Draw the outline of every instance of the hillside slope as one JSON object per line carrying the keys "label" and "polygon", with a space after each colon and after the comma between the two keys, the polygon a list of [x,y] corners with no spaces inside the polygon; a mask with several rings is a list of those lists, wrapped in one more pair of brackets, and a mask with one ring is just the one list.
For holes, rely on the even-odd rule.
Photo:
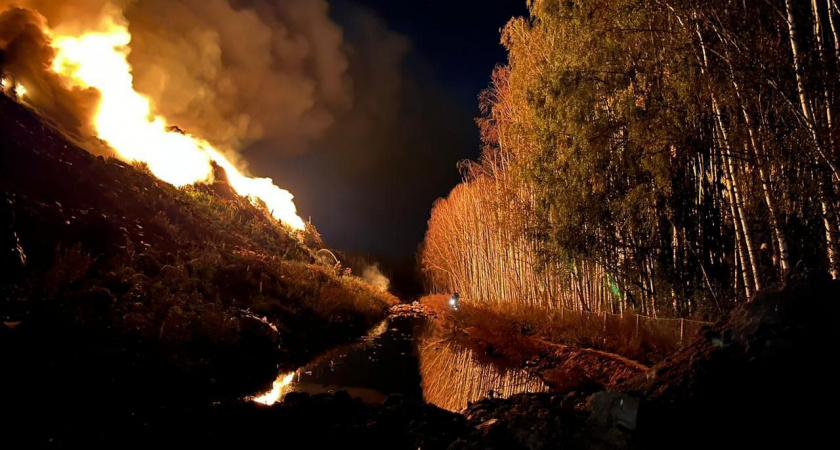
{"label": "hillside slope", "polygon": [[27,370],[5,372],[16,383],[27,383],[45,360],[54,365],[91,366],[77,374],[79,379],[91,379],[91,372],[120,373],[135,378],[168,380],[163,384],[218,395],[262,387],[276,375],[277,366],[292,366],[322,348],[358,335],[384,317],[394,297],[379,292],[356,278],[338,276],[336,268],[317,264],[315,254],[320,239],[315,231],[295,234],[233,192],[219,169],[216,184],[178,189],[153,177],[144,167],[95,156],[74,145],[32,112],[4,96],[0,96],[0,225],[3,245],[0,292],[0,348],[10,365]]}

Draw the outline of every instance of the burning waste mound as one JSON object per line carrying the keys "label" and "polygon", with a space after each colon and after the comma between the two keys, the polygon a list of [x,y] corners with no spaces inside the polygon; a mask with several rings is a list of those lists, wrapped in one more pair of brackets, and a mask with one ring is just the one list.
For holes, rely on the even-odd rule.
{"label": "burning waste mound", "polygon": [[[22,340],[19,367],[36,367],[27,355],[73,359],[74,347],[68,343],[67,356],[50,348],[33,348],[51,338],[77,342],[77,348],[114,345],[114,361],[133,377],[144,370],[166,372],[192,389],[216,394],[273,379],[278,362],[289,364],[326,345],[357,335],[384,317],[394,298],[317,261],[321,240],[316,230],[299,217],[292,195],[268,178],[252,177],[237,150],[254,140],[269,139],[300,147],[300,141],[319,137],[349,100],[344,40],[324,1],[300,0],[246,4],[224,0],[82,0],[71,2],[35,0],[0,0],[0,146],[0,211],[4,276],[0,285],[0,333]],[[37,380],[24,370],[18,380]],[[91,371],[103,364],[91,360]]]}
{"label": "burning waste mound", "polygon": [[[0,1],[0,71],[4,93],[30,106],[55,123],[91,151],[97,151],[104,142],[122,161],[144,163],[156,177],[176,186],[213,182],[214,167],[224,168],[229,185],[240,195],[266,207],[275,218],[294,230],[303,230],[306,223],[299,217],[291,194],[275,185],[271,179],[250,177],[244,173],[244,162],[233,152],[241,142],[233,137],[218,140],[221,146],[172,126],[159,111],[166,99],[142,94],[135,89],[135,70],[129,59],[135,42],[123,3],[104,0],[87,0],[69,7],[61,2],[21,1],[12,2]],[[194,127],[209,132],[222,129],[241,129],[245,137],[258,138],[250,125],[265,119],[244,115],[230,118],[231,124],[222,118],[208,119]],[[130,7],[140,24],[156,8],[158,1],[132,2]],[[175,72],[158,74],[158,85],[186,84],[194,74]],[[196,91],[189,95],[215,96],[207,86],[182,91]],[[141,34],[140,45],[155,37],[153,31]],[[228,92],[240,92],[231,79],[225,79]],[[236,10],[221,11],[233,20],[241,17]],[[160,72],[172,67],[162,64],[154,67]],[[191,116],[203,115],[203,108],[196,108]],[[145,30],[141,24],[133,27]],[[267,98],[276,94],[266,93]]]}

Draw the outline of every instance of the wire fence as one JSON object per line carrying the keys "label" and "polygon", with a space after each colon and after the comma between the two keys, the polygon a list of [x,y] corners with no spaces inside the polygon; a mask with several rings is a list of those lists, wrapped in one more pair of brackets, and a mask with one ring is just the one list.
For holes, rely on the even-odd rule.
{"label": "wire fence", "polygon": [[[648,365],[656,363],[690,343],[702,328],[714,323],[688,319],[651,317],[630,312],[619,314],[607,312],[595,312],[538,305],[525,305],[512,302],[498,302],[490,303],[461,298],[463,318],[470,326],[483,327],[491,329],[501,323],[513,324],[518,330],[528,335],[536,335],[549,341],[581,348],[590,348],[620,355]],[[437,294],[425,298],[423,302],[442,310],[451,308],[449,295]]]}
{"label": "wire fence", "polygon": [[524,331],[536,333],[554,342],[615,353],[646,364],[651,364],[659,361],[689,344],[703,327],[713,323],[687,319],[650,317],[630,312],[619,314],[546,307],[497,304],[493,306],[484,305],[485,311],[493,311],[521,325]]}

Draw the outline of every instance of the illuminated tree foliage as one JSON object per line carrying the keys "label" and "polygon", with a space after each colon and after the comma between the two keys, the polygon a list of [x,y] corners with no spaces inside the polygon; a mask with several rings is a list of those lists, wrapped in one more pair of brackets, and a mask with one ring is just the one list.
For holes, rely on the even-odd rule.
{"label": "illuminated tree foliage", "polygon": [[822,268],[840,277],[840,188],[837,110],[838,65],[840,61],[840,9],[836,0],[589,0],[567,1],[532,0],[529,18],[513,19],[502,32],[510,63],[494,72],[492,85],[481,97],[483,116],[479,121],[485,146],[481,161],[464,164],[464,182],[434,207],[421,257],[431,287],[437,290],[457,290],[473,300],[616,312],[630,310],[656,316],[716,315],[799,266]]}

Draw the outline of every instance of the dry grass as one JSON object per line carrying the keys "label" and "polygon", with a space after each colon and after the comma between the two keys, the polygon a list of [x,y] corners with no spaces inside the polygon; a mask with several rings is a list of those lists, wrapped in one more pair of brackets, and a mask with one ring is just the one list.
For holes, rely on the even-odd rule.
{"label": "dry grass", "polygon": [[[389,308],[398,303],[397,299],[354,277],[337,276],[330,268],[243,251],[225,254],[207,248],[190,260],[178,258],[173,261],[149,251],[129,257],[97,260],[77,244],[67,249],[56,249],[54,263],[39,280],[35,296],[46,299],[45,306],[68,319],[75,326],[97,322],[137,337],[176,344],[194,342],[229,343],[238,341],[243,314],[254,314],[283,329],[316,328],[334,324],[365,329],[385,316]],[[312,324],[300,323],[303,318],[311,320]]]}
{"label": "dry grass", "polygon": [[330,318],[344,317],[354,314],[360,314],[365,316],[380,317],[385,310],[399,303],[397,298],[386,292],[381,292],[369,284],[355,277],[339,277],[331,270],[322,266],[291,262],[284,262],[279,267],[281,279],[295,281],[289,284],[289,288],[297,290],[297,294],[306,299],[306,304],[320,316]]}
{"label": "dry grass", "polygon": [[236,195],[223,183],[176,188],[154,178],[145,166],[96,157],[67,143],[59,134],[44,129],[37,118],[21,110],[16,120],[0,122],[0,130],[8,139],[0,158],[4,176],[0,178],[0,218],[15,237],[19,249],[0,256],[5,274],[0,286],[0,320],[18,321],[32,317],[50,317],[56,333],[92,328],[114,339],[166,347],[168,354],[182,359],[189,353],[183,346],[202,347],[195,359],[211,358],[219,347],[238,347],[248,335],[264,333],[252,320],[254,315],[278,329],[284,352],[312,348],[348,338],[384,318],[395,299],[387,294],[380,294],[357,279],[340,276],[328,267],[317,265],[313,245],[322,245],[314,227],[298,233],[271,218],[267,211]]}
{"label": "dry grass", "polygon": [[[456,325],[463,328],[472,328],[478,331],[485,340],[521,346],[523,352],[533,352],[533,346],[526,345],[521,337],[530,337],[578,348],[588,348],[616,354],[647,365],[655,364],[681,348],[684,342],[689,342],[703,325],[693,322],[685,321],[682,341],[680,337],[680,320],[653,319],[634,315],[617,316],[589,313],[555,310],[540,307],[504,305],[496,306],[477,305],[463,299],[459,310],[451,315]],[[422,298],[421,303],[436,311],[450,311],[448,304],[449,295],[433,295]]]}

